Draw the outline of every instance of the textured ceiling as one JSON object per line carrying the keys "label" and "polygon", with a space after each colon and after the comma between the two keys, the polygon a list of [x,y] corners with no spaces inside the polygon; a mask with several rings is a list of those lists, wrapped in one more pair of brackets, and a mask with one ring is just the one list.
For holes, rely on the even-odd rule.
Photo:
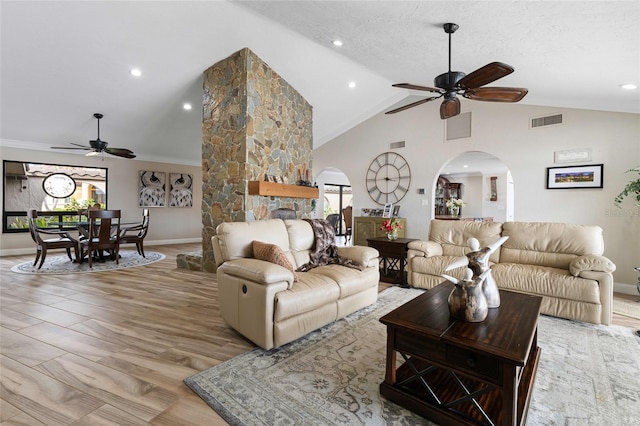
{"label": "textured ceiling", "polygon": [[[640,113],[640,91],[626,92],[618,86],[629,81],[640,85],[640,5],[639,1],[573,2],[567,1],[485,2],[461,1],[365,2],[361,1],[247,2],[202,1],[196,2],[122,2],[4,1],[0,2],[1,83],[0,144],[40,149],[72,143],[86,143],[97,135],[93,112],[104,112],[100,136],[114,147],[132,148],[140,159],[191,164],[200,164],[202,71],[241,48],[249,47],[297,89],[314,107],[314,146],[318,146],[373,115],[409,101],[409,96],[420,94],[389,87],[394,81],[431,85],[435,76],[447,70],[447,37],[441,27],[444,22],[455,22],[461,27],[453,36],[453,69],[468,72],[495,60],[515,66],[515,73],[500,80],[499,85],[528,87],[529,93],[522,103]],[[137,80],[127,72],[135,65],[145,73]],[[438,114],[437,106],[427,104],[421,107],[425,114]],[[190,113],[181,109],[182,102],[191,102],[195,107]],[[335,37],[345,41],[342,49],[330,45]],[[358,86],[351,91],[346,84],[355,80]]]}

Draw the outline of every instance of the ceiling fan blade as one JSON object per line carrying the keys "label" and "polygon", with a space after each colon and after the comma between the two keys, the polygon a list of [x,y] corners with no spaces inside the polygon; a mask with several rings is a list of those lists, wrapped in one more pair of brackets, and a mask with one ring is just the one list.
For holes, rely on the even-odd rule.
{"label": "ceiling fan blade", "polygon": [[117,148],[106,148],[103,150],[109,154],[125,158],[130,158],[128,159],[134,158],[136,157],[134,153],[130,150],[129,149]]}
{"label": "ceiling fan blade", "polygon": [[390,111],[389,111],[384,114],[392,114],[403,111],[410,108],[423,104],[436,99],[440,98],[442,96],[436,96],[434,97],[426,98],[406,105]]}
{"label": "ceiling fan blade", "polygon": [[[59,149],[76,150],[91,150],[91,148],[89,147],[84,147],[80,145],[77,146],[79,147],[51,147],[51,149]],[[73,144],[76,145],[78,144]]]}
{"label": "ceiling fan blade", "polygon": [[470,73],[458,81],[458,86],[463,89],[476,88],[485,85],[508,75],[514,71],[514,68],[509,65],[499,62],[492,62]]}
{"label": "ceiling fan blade", "polygon": [[421,86],[408,83],[400,83],[396,84],[393,84],[392,87],[395,87],[408,89],[415,90],[428,91],[432,92],[441,93],[442,91],[441,89],[424,86]]}
{"label": "ceiling fan blade", "polygon": [[480,88],[470,89],[462,93],[464,97],[469,99],[482,101],[501,102],[519,102],[529,91],[525,88],[497,87],[482,87]]}
{"label": "ceiling fan blade", "polygon": [[85,145],[83,145],[76,143],[71,142],[70,144],[73,145],[87,149],[90,149],[90,147],[88,147]]}
{"label": "ceiling fan blade", "polygon": [[456,97],[446,99],[441,103],[440,111],[441,119],[447,119],[460,114],[460,100]]}

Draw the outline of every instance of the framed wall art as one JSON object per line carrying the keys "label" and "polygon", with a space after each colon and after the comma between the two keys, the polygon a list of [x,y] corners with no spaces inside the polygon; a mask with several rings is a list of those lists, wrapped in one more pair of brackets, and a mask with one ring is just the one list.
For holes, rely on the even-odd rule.
{"label": "framed wall art", "polygon": [[165,186],[166,172],[147,171],[141,171],[139,173],[139,207],[164,207],[166,204],[166,188]]}
{"label": "framed wall art", "polygon": [[558,167],[553,167],[547,168],[546,189],[567,189],[590,188],[603,188],[603,164],[595,164],[593,165]]}
{"label": "framed wall art", "polygon": [[170,190],[169,195],[169,207],[192,207],[193,203],[193,178],[191,174],[171,173],[169,177]]}

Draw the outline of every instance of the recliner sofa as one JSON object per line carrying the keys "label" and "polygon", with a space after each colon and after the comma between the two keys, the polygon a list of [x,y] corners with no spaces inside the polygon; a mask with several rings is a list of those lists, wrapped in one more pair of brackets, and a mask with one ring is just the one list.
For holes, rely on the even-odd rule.
{"label": "recliner sofa", "polygon": [[[431,220],[428,241],[410,241],[407,257],[408,284],[420,288],[431,288],[443,281],[441,275],[453,261],[469,252],[468,239],[473,237],[479,240],[481,247],[485,247],[503,236],[509,236],[508,240],[491,255],[490,262],[492,274],[499,288],[543,297],[541,312],[548,315],[598,324],[610,324],[612,316],[613,280],[614,262],[603,256],[604,244],[602,229],[597,226],[542,222],[484,222],[441,220]],[[464,268],[458,268],[445,273],[461,279]]]}
{"label": "recliner sofa", "polygon": [[334,264],[317,267],[305,272],[294,272],[278,264],[255,258],[253,251],[253,241],[279,246],[292,266],[296,269],[310,261],[315,242],[314,232],[310,224],[303,220],[270,219],[250,222],[226,222],[219,225],[212,240],[216,264],[221,317],[234,329],[264,349],[278,347],[377,301],[379,277],[378,251],[370,247],[353,246],[347,247],[338,247],[338,253],[361,266],[362,270]]}

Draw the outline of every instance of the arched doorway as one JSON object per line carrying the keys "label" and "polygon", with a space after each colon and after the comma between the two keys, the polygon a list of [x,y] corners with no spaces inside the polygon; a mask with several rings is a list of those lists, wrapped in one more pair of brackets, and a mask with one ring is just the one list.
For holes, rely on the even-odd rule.
{"label": "arched doorway", "polygon": [[319,200],[313,212],[314,218],[324,218],[333,222],[335,219],[336,229],[336,236],[345,237],[347,233],[347,229],[351,229],[352,223],[346,223],[342,213],[345,208],[353,205],[353,196],[351,184],[345,173],[338,169],[334,168],[328,168],[321,171],[316,178],[316,183],[319,189]]}
{"label": "arched doorway", "polygon": [[514,220],[513,206],[514,202],[513,179],[507,165],[503,161],[491,154],[480,151],[467,151],[452,159],[443,166],[434,183],[433,215],[437,218],[444,218],[455,219],[449,213],[446,203],[448,199],[453,198],[463,199],[464,204],[460,210],[458,219],[477,220],[490,220],[503,222]]}

